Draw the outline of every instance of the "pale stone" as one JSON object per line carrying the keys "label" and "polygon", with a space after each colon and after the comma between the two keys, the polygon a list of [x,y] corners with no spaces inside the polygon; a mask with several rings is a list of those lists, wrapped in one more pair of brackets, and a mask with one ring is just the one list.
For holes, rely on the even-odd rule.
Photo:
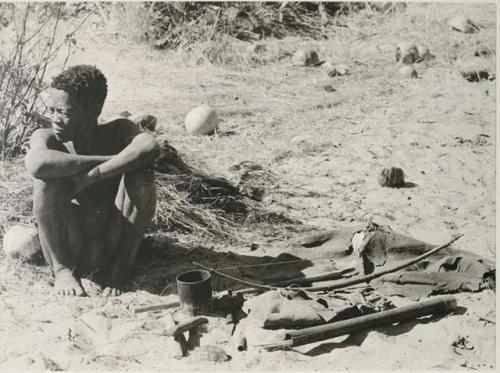
{"label": "pale stone", "polygon": [[294,65],[299,66],[313,66],[318,64],[319,63],[319,59],[318,54],[314,49],[298,49],[294,54],[292,60]]}
{"label": "pale stone", "polygon": [[402,77],[407,78],[417,78],[418,76],[417,72],[413,66],[411,65],[406,65],[399,69],[399,73]]}
{"label": "pale stone", "polygon": [[465,33],[473,33],[478,31],[478,27],[467,17],[461,14],[459,14],[451,18],[448,22],[449,26],[458,31]]}
{"label": "pale stone", "polygon": [[419,53],[417,47],[414,43],[404,41],[399,43],[396,48],[396,62],[400,62],[403,64],[411,64],[416,62],[419,58]]}

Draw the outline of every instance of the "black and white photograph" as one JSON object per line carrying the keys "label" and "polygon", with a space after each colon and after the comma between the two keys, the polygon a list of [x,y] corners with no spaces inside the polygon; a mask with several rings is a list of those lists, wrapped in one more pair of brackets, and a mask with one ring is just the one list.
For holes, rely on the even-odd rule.
{"label": "black and white photograph", "polygon": [[0,2],[0,371],[227,371],[231,372],[322,371],[496,370],[496,88],[497,2],[437,2],[197,1]]}

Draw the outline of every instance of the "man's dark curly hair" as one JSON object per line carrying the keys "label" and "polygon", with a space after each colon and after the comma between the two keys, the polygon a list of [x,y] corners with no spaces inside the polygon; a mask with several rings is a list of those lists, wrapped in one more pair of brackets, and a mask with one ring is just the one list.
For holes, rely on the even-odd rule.
{"label": "man's dark curly hair", "polygon": [[81,105],[97,118],[101,113],[107,93],[107,82],[105,77],[101,71],[94,66],[88,65],[77,65],[69,68],[52,78],[51,87],[67,92],[72,100],[74,100]]}

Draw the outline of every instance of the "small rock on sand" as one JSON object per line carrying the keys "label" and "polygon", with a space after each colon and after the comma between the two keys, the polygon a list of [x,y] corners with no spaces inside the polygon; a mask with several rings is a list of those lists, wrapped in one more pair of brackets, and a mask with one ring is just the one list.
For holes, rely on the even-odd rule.
{"label": "small rock on sand", "polygon": [[474,56],[479,57],[485,57],[490,56],[494,54],[490,48],[486,46],[478,46],[474,52]]}
{"label": "small rock on sand", "polygon": [[402,67],[401,67],[398,72],[404,78],[417,78],[418,76],[417,72],[413,66],[414,65],[406,65]]}
{"label": "small rock on sand", "polygon": [[469,59],[459,61],[457,64],[458,71],[459,71],[463,78],[470,82],[478,82],[484,79],[489,79],[491,74],[491,70],[486,62],[483,58],[479,57],[474,57]]}
{"label": "small rock on sand", "polygon": [[246,49],[248,54],[260,54],[264,53],[269,49],[263,44],[252,44],[248,46],[247,47]]}
{"label": "small rock on sand", "polygon": [[298,49],[294,54],[292,58],[292,61],[294,65],[299,66],[308,66],[306,67],[318,65],[319,61],[319,57],[317,51],[313,49]]}
{"label": "small rock on sand", "polygon": [[469,18],[464,15],[459,14],[455,16],[448,21],[448,25],[453,29],[464,33],[475,33],[475,32],[479,31],[479,29]]}
{"label": "small rock on sand", "polygon": [[404,174],[403,169],[395,167],[386,168],[381,171],[378,177],[379,184],[384,187],[388,187],[395,188],[403,187],[405,185]]}
{"label": "small rock on sand", "polygon": [[417,62],[428,61],[433,60],[435,57],[436,56],[432,55],[428,47],[427,47],[423,45],[417,45],[418,57],[418,58]]}
{"label": "small rock on sand", "polygon": [[370,6],[377,11],[386,13],[391,12],[402,11],[406,9],[408,5],[404,2],[369,2]]}
{"label": "small rock on sand", "polygon": [[323,88],[325,91],[330,92],[335,92],[336,90],[332,85],[328,84],[326,85],[324,85]]}
{"label": "small rock on sand", "polygon": [[342,64],[330,65],[330,64],[324,67],[324,68],[327,73],[330,77],[341,76],[348,75],[350,71],[348,67],[346,65]]}
{"label": "small rock on sand", "polygon": [[419,60],[419,52],[416,45],[410,42],[401,42],[397,45],[395,54],[396,62],[399,62],[403,64],[413,64]]}

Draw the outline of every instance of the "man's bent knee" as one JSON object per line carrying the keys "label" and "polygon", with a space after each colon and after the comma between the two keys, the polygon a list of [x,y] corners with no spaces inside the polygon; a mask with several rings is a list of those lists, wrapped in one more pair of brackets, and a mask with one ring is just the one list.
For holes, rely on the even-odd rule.
{"label": "man's bent knee", "polygon": [[153,217],[156,206],[156,190],[153,171],[137,171],[125,174],[122,178],[117,195],[115,200],[115,204],[117,208],[125,218],[134,224],[141,220],[148,220],[147,224]]}

